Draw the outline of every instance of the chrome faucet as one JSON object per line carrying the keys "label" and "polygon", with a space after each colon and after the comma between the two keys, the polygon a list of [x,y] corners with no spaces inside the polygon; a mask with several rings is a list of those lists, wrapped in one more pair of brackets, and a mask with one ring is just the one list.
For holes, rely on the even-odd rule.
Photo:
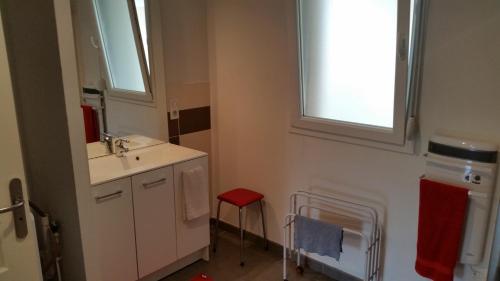
{"label": "chrome faucet", "polygon": [[126,138],[116,138],[118,139],[114,140],[114,150],[115,154],[117,157],[121,157],[125,156],[124,153],[129,151],[129,148],[126,147],[125,144],[131,142]]}
{"label": "chrome faucet", "polygon": [[109,153],[112,154],[114,153],[114,144],[113,139],[115,138],[112,134],[108,133],[103,133],[102,136],[102,142],[105,143]]}

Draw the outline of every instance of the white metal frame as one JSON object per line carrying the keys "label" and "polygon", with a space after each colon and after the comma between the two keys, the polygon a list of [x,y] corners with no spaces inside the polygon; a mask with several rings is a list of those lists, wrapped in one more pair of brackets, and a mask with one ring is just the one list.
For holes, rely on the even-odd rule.
{"label": "white metal frame", "polygon": [[[292,258],[292,253],[295,252],[297,260],[297,267],[300,267],[301,250],[296,248],[291,241],[295,216],[302,214],[302,210],[306,209],[310,209],[350,218],[364,223],[368,222],[370,226],[369,236],[364,233],[347,227],[342,227],[345,232],[357,235],[368,243],[365,252],[366,257],[365,262],[365,272],[364,281],[377,281],[381,280],[382,270],[380,262],[382,229],[377,210],[370,206],[350,201],[330,195],[321,194],[300,190],[290,195],[290,206],[289,213],[285,218],[283,242],[283,280],[287,280],[287,251],[289,257]],[[308,200],[309,204],[302,204],[298,202],[299,196]]]}
{"label": "white metal frame", "polygon": [[393,128],[387,128],[320,118],[305,116],[303,106],[302,63],[302,41],[300,32],[301,28],[301,23],[300,0],[296,0],[297,21],[296,25],[298,45],[298,64],[299,70],[298,74],[300,82],[299,89],[299,104],[294,107],[294,111],[292,125],[292,131],[307,135],[310,133],[315,136],[319,134],[327,135],[322,138],[332,139],[332,134],[341,138],[351,138],[358,139],[362,141],[374,141],[387,144],[405,147],[407,143],[405,139],[406,127],[407,88],[408,58],[407,54],[408,46],[410,14],[410,0],[398,0],[398,11],[397,22],[398,26],[397,35],[397,39],[396,60],[394,100],[394,107]]}
{"label": "white metal frame", "polygon": [[[136,49],[138,54],[140,67],[145,89],[145,92],[129,90],[127,89],[115,88],[113,82],[112,74],[109,65],[107,52],[105,46],[103,35],[101,31],[100,12],[96,0],[92,0],[93,9],[95,14],[96,22],[98,29],[99,37],[101,44],[101,49],[104,60],[104,64],[106,79],[106,86],[111,97],[122,99],[128,99],[143,102],[154,102],[154,96],[151,89],[151,82],[149,78],[152,71],[148,71],[145,59],[145,53],[143,47],[139,28],[137,20],[135,5],[133,0],[126,0],[132,27]],[[146,9],[145,9],[148,14],[149,1],[145,1]],[[146,28],[150,33],[150,27]],[[152,62],[151,58],[149,62]]]}

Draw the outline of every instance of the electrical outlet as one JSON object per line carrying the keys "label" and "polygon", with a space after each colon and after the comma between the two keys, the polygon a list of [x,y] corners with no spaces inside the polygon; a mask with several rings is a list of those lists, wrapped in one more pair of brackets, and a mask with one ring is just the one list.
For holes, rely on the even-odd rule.
{"label": "electrical outlet", "polygon": [[179,112],[177,104],[177,99],[171,99],[170,102],[170,107],[169,105],[170,113],[170,120],[175,120],[179,118]]}

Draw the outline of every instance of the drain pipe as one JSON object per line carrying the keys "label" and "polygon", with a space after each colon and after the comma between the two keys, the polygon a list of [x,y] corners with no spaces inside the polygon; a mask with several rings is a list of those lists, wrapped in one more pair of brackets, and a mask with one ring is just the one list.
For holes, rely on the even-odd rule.
{"label": "drain pipe", "polygon": [[42,263],[42,271],[44,280],[53,280],[57,277],[57,281],[62,281],[60,265],[61,257],[60,235],[59,233],[60,225],[55,221],[50,221],[50,215],[35,204],[30,201],[29,204],[34,214],[36,214],[39,220],[37,235],[39,243],[41,263]]}

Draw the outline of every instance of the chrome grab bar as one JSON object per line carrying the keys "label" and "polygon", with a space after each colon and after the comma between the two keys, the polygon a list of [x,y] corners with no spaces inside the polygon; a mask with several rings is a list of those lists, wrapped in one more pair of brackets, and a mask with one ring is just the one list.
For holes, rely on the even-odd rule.
{"label": "chrome grab bar", "polygon": [[151,182],[141,184],[146,188],[154,186],[160,184],[164,183],[166,180],[166,178],[164,178]]}
{"label": "chrome grab bar", "polygon": [[18,202],[17,202],[11,206],[3,208],[0,208],[0,214],[6,213],[12,211],[13,211],[24,206],[24,201],[20,201]]}

